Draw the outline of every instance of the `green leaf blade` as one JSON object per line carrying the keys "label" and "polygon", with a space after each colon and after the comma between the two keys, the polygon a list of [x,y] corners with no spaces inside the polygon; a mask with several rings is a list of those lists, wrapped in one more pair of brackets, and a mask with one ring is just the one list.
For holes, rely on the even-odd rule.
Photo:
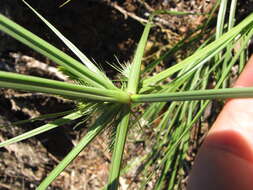
{"label": "green leaf blade", "polygon": [[0,147],[2,147],[27,139],[45,132],[68,123],[72,121],[81,117],[82,116],[81,112],[78,111],[63,117],[47,124],[43,125],[42,126],[27,132],[23,134],[10,139],[0,143]]}
{"label": "green leaf blade", "polygon": [[35,92],[39,92],[53,94],[76,99],[87,99],[95,101],[114,102],[129,103],[129,96],[125,92],[118,90],[113,90],[105,89],[90,87],[86,87],[82,85],[78,85],[59,81],[37,77],[13,73],[8,72],[0,71],[0,87],[5,88],[10,88],[27,91]]}
{"label": "green leaf blade", "polygon": [[[58,30],[47,20],[33,8],[24,0],[22,0],[28,7],[29,8],[46,24],[61,40],[84,64],[92,71],[95,73],[99,74],[98,75],[102,74],[98,68],[80,51],[77,47],[64,36],[63,37],[62,33]],[[103,76],[105,75],[100,75]]]}
{"label": "green leaf blade", "polygon": [[136,52],[131,67],[128,83],[128,92],[131,94],[135,94],[137,91],[139,83],[140,74],[142,58],[144,53],[145,48],[149,33],[151,26],[151,22],[149,21],[146,25],[143,32],[142,36],[138,44]]}
{"label": "green leaf blade", "polygon": [[132,102],[136,103],[157,102],[179,101],[183,101],[202,100],[221,99],[232,98],[252,98],[253,96],[253,89],[252,87],[248,87],[246,88],[234,88],[220,89],[200,90],[186,91],[182,92],[166,93],[155,94],[137,95],[132,95],[131,98]]}
{"label": "green leaf blade", "polygon": [[54,180],[71,162],[72,160],[76,158],[81,151],[106,127],[106,123],[111,122],[111,121],[117,112],[118,111],[118,107],[113,106],[110,108],[101,115],[90,128],[87,133],[81,140],[68,154],[50,173],[42,182],[37,188],[37,190],[45,190]]}
{"label": "green leaf blade", "polygon": [[4,15],[0,14],[0,30],[1,30],[16,39],[40,53],[51,59],[53,61],[67,69],[69,72],[78,77],[79,77],[91,85],[96,87],[105,88],[111,88],[112,83],[108,84],[108,81],[103,78],[105,77],[101,77],[97,75],[82,64],[74,59],[55,47],[39,37],[27,30],[21,26],[15,23],[6,17]]}
{"label": "green leaf blade", "polygon": [[177,64],[149,78],[144,80],[143,82],[143,86],[146,87],[150,85],[154,85],[159,82],[165,79],[175,73],[179,71],[188,65],[193,63],[196,65],[204,61],[204,60],[208,60],[205,58],[209,56],[209,60],[210,59],[216,55],[218,50],[220,51],[223,49],[241,33],[245,28],[250,27],[253,25],[253,13],[246,18],[239,24],[226,33],[222,35],[219,39],[211,43],[202,49],[198,51],[189,57]]}

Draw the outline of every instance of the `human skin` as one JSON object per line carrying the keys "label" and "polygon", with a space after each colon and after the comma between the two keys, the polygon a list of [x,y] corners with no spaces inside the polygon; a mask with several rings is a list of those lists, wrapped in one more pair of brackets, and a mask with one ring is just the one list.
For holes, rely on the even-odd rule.
{"label": "human skin", "polygon": [[[204,141],[199,151],[188,180],[187,190],[253,190],[253,98],[248,98],[246,99],[232,99],[228,100],[216,120]],[[236,82],[234,87],[253,87],[253,55]]]}

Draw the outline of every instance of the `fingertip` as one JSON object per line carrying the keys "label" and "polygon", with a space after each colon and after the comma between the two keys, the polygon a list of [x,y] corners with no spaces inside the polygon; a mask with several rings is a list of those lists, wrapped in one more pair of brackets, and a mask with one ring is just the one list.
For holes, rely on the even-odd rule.
{"label": "fingertip", "polygon": [[249,60],[244,69],[237,80],[234,86],[237,87],[248,87],[253,86],[253,55],[252,55]]}
{"label": "fingertip", "polygon": [[251,190],[252,188],[253,163],[253,154],[249,154],[249,152],[252,152],[251,148],[247,142],[240,134],[235,131],[228,131],[230,130],[214,134],[208,136],[201,148],[190,176],[188,182],[188,190],[203,190],[201,189],[210,190],[236,190],[240,189],[247,190]]}
{"label": "fingertip", "polygon": [[[209,189],[227,189],[231,190],[238,189],[243,189],[248,190],[252,189],[253,161],[253,110],[251,109],[253,106],[253,98],[248,99],[232,99],[227,102],[207,136],[199,152],[189,179],[188,190]],[[253,86],[253,57],[252,55],[243,71],[240,75],[234,86],[237,87],[249,87]]]}

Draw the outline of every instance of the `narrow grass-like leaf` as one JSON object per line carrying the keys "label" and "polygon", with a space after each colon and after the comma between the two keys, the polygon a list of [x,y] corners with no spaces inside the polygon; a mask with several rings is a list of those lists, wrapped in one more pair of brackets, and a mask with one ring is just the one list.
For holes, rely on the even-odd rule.
{"label": "narrow grass-like leaf", "polygon": [[[38,92],[47,93],[64,96],[64,97],[73,98],[87,99],[95,101],[122,102],[122,101],[126,103],[129,102],[128,96],[125,92],[118,90],[100,89],[92,87],[85,87],[85,86],[68,83],[54,80],[41,78],[40,77],[28,76],[20,74],[12,73],[8,72],[0,71],[0,87],[5,88],[11,88],[25,91]],[[126,102],[126,98],[128,99]]]}
{"label": "narrow grass-like leaf", "polygon": [[61,8],[67,4],[71,1],[73,0],[68,0],[66,1],[60,5],[60,9]]}
{"label": "narrow grass-like leaf", "polygon": [[119,107],[117,106],[111,106],[113,107],[108,107],[106,111],[100,115],[93,125],[91,126],[86,134],[81,140],[68,154],[54,169],[43,181],[37,188],[37,190],[45,190],[60,173],[70,164],[72,160],[76,158],[81,151],[106,127],[106,124],[110,123],[115,115],[118,111]]}
{"label": "narrow grass-like leaf", "polygon": [[[146,44],[151,26],[151,22],[149,21],[146,25],[143,32],[142,36],[138,44],[133,61],[133,62],[131,65],[129,78],[128,83],[128,92],[132,94],[134,94],[137,92],[138,88],[140,75],[141,65],[142,60]],[[152,19],[152,17],[149,18]]]}
{"label": "narrow grass-like leaf", "polygon": [[4,15],[0,14],[0,30],[1,30],[6,33],[35,50],[49,58],[53,61],[62,66],[75,76],[79,77],[88,83],[93,86],[102,88],[104,87],[108,88],[112,88],[112,83],[108,83],[108,81],[104,79],[104,78],[90,70],[82,64],[76,60],[66,54],[39,37],[27,30],[21,26],[15,23],[6,17]]}
{"label": "narrow grass-like leaf", "polygon": [[225,16],[226,11],[227,7],[227,0],[221,0],[219,11],[218,16],[216,28],[216,40],[217,40],[222,36],[224,28]]}
{"label": "narrow grass-like leaf", "polygon": [[[201,25],[196,29],[189,34],[181,40],[169,50],[166,52],[159,58],[148,64],[144,70],[143,69],[143,73],[145,73],[150,72],[153,68],[154,70],[155,66],[165,59],[165,58],[170,56],[170,55],[174,54],[183,47],[189,46],[192,42],[196,42],[197,41],[204,36],[202,35],[208,31],[208,30],[203,30],[205,27],[206,27],[207,23],[211,21],[213,18],[211,15],[213,14],[211,13],[209,17],[209,21],[206,23]],[[197,32],[201,30],[203,31],[200,33]],[[156,15],[156,11],[152,14]],[[159,14],[159,9],[158,12],[157,14]],[[164,11],[166,12],[166,10],[161,10]],[[182,14],[184,14],[184,13],[183,11]],[[188,14],[189,13],[185,13],[186,14]]]}
{"label": "narrow grass-like leaf", "polygon": [[156,66],[157,65],[168,57],[174,54],[183,47],[185,47],[189,45],[193,42],[197,42],[195,41],[198,40],[202,37],[202,35],[201,33],[193,36],[194,33],[199,31],[200,29],[199,27],[197,30],[193,32],[190,36],[188,36],[181,40],[169,50],[166,52],[159,58],[148,64],[144,70],[143,73],[146,73],[152,71]]}
{"label": "narrow grass-like leaf", "polygon": [[235,20],[235,14],[236,10],[237,0],[231,0],[231,4],[229,14],[228,31],[229,30],[234,26]]}
{"label": "narrow grass-like leaf", "polygon": [[[178,150],[175,151],[174,155],[170,155],[169,159],[168,157],[167,159],[163,169],[160,176],[157,181],[154,189],[159,190],[166,189],[170,190],[173,189],[174,182],[178,173],[178,167],[180,160],[182,157],[182,149],[183,143],[180,143],[180,147],[179,145]],[[166,187],[164,183],[168,181],[169,179],[169,183],[168,188]],[[166,178],[168,179],[165,179]]]}
{"label": "narrow grass-like leaf", "polygon": [[253,97],[253,89],[252,87],[249,87],[245,88],[235,88],[219,89],[199,90],[188,91],[182,92],[166,93],[154,94],[136,95],[132,95],[131,97],[131,101],[135,103],[156,102],[180,101],[200,100],[215,99],[238,98],[249,98]]}
{"label": "narrow grass-like leaf", "polygon": [[[181,62],[163,71],[158,74],[143,81],[143,86],[154,85],[158,82],[165,79],[173,74],[177,72],[186,66],[192,63],[196,64],[205,60],[207,56],[209,56],[209,60],[211,58],[209,55],[211,54],[218,49],[221,50],[225,48],[227,44],[228,44],[246,28],[250,26],[252,26],[253,20],[253,13],[246,18],[239,24],[223,35],[218,39],[220,40],[215,41],[208,45],[204,48],[195,53]],[[212,55],[215,56],[216,54]]]}
{"label": "narrow grass-like leaf", "polygon": [[218,8],[221,0],[216,0],[215,4],[214,4],[212,9],[210,13],[209,14],[209,18],[208,16],[207,20],[204,25],[203,29],[205,30],[212,20],[212,19],[216,17],[215,15],[216,11]]}
{"label": "narrow grass-like leaf", "polygon": [[58,112],[59,113],[46,114],[33,118],[19,121],[11,123],[14,125],[20,125],[22,124],[34,122],[40,120],[48,119],[58,117],[67,115],[74,112],[76,110],[68,110],[70,111]]}
{"label": "narrow grass-like leaf", "polygon": [[244,49],[240,56],[239,67],[239,73],[241,73],[244,67],[244,65],[246,61],[245,62],[246,58],[246,50],[247,52],[246,48],[245,51]]}
{"label": "narrow grass-like leaf", "polygon": [[231,72],[229,71],[233,68],[232,67],[240,57],[240,56],[244,50],[248,45],[249,40],[252,38],[253,34],[253,26],[250,31],[249,31],[247,35],[243,36],[242,39],[244,39],[238,52],[235,53],[237,54],[235,54],[227,67],[223,69],[222,75],[220,76],[219,81],[218,81],[216,86],[220,86],[222,82],[226,79],[226,76]]}
{"label": "narrow grass-like leaf", "polygon": [[98,75],[105,76],[100,71],[85,55],[71,42],[64,36],[63,36],[59,30],[58,30],[50,23],[40,14],[33,8],[24,0],[21,0],[41,19],[55,34],[56,34],[69,49],[81,60],[83,64],[84,64],[92,71],[98,74]]}
{"label": "narrow grass-like leaf", "polygon": [[[173,131],[173,135],[167,135],[165,136],[172,137],[177,140],[171,143],[170,139],[169,138],[168,143],[172,145],[168,146],[165,144],[167,147],[165,152],[167,152],[160,161],[161,162],[157,165],[161,165],[156,169],[162,168],[160,167],[165,163],[168,156],[173,155],[175,150],[178,145],[189,132],[189,130],[193,125],[201,116],[201,115],[205,109],[209,102],[210,101],[206,101],[203,103],[201,103],[201,107],[197,108],[197,112],[195,113],[194,114],[192,118],[188,116],[187,117],[189,118],[186,125],[181,125],[176,127],[177,130],[182,128],[184,130],[177,134],[174,132]],[[244,49],[252,35],[253,29],[249,32],[249,33],[245,39],[244,43],[241,48],[240,51],[238,51],[231,61],[221,77],[217,83],[217,84],[215,87],[216,89],[220,87],[225,79],[226,79],[226,76],[228,76],[232,67],[236,62],[239,58],[241,53]],[[145,181],[145,184],[147,184],[150,180],[152,176],[154,173],[150,175],[149,175]],[[177,122],[181,123],[183,122],[178,121]],[[208,72],[210,71],[205,71]]]}
{"label": "narrow grass-like leaf", "polygon": [[63,117],[64,118],[61,118],[37,128],[29,131],[23,134],[10,139],[0,143],[0,147],[6,146],[10,144],[24,140],[37,135],[45,132],[57,127],[59,127],[63,125],[81,117],[83,117],[82,116],[81,112],[78,111],[73,113]]}
{"label": "narrow grass-like leaf", "polygon": [[130,110],[128,106],[127,105],[122,108],[121,120],[118,126],[117,127],[116,137],[114,146],[113,151],[113,153],[111,165],[109,177],[107,189],[110,190],[117,190],[119,181],[119,177],[121,166],[122,159],[124,151],[124,148],[128,132],[129,123],[130,115]]}
{"label": "narrow grass-like leaf", "polygon": [[[216,42],[221,37],[224,32],[225,15],[226,14],[227,6],[227,0],[221,0],[218,16],[217,20],[216,29]],[[223,68],[221,69],[220,70],[219,74],[221,74],[223,69],[226,68],[227,64],[228,59],[229,61],[230,56],[228,55],[222,65]],[[222,52],[221,52],[215,56],[215,60],[216,62],[220,60],[222,56]],[[226,79],[223,83],[223,88],[225,88],[227,84],[227,83]]]}

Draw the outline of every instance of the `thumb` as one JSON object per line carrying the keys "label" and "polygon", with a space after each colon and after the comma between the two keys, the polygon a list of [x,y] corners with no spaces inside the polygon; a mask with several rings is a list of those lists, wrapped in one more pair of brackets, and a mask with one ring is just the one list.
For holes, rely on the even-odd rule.
{"label": "thumb", "polygon": [[[202,189],[209,190],[236,190],[240,189],[244,190],[248,190],[252,189],[253,181],[253,113],[253,98],[247,99],[232,99],[227,102],[207,136],[198,154],[188,181],[188,190],[197,190]],[[253,55],[240,76],[235,85],[237,87],[246,87],[253,86]]]}

